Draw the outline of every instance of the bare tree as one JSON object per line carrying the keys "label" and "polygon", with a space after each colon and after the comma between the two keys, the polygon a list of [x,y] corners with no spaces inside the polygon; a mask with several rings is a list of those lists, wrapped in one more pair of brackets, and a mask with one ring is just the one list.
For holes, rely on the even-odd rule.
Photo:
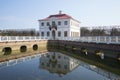
{"label": "bare tree", "polygon": [[110,36],[120,36],[120,31],[116,28],[112,28],[110,32]]}
{"label": "bare tree", "polygon": [[82,27],[81,30],[81,36],[90,36],[90,30],[84,27]]}

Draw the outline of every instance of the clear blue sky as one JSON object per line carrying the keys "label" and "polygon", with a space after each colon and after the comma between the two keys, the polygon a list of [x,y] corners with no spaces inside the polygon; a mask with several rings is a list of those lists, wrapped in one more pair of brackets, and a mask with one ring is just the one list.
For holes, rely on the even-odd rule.
{"label": "clear blue sky", "polygon": [[47,17],[49,15],[58,13],[59,10],[62,10],[64,14],[65,13],[70,15],[74,18],[80,21],[81,22],[81,26],[98,26],[107,25],[105,26],[114,25],[120,25],[120,0],[0,0],[0,29],[19,29],[34,28],[38,30],[39,29],[38,22],[37,20],[43,18]]}

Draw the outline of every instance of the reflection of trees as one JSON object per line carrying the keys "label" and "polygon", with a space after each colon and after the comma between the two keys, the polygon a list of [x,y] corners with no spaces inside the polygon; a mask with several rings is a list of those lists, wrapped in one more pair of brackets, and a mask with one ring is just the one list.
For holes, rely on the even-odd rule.
{"label": "reflection of trees", "polygon": [[52,52],[50,53],[49,53],[42,55],[40,59],[40,63],[39,68],[42,69],[48,70],[50,73],[55,73],[60,74],[58,75],[64,74],[64,75],[76,68],[79,64],[79,61],[75,59],[69,57],[65,55],[61,54],[57,52],[56,54],[55,52],[55,56],[53,52]]}

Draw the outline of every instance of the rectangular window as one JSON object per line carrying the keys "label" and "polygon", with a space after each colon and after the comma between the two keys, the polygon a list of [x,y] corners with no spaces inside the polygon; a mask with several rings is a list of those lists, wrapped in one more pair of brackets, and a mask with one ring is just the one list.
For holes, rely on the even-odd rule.
{"label": "rectangular window", "polygon": [[67,31],[64,31],[64,37],[67,37],[68,33],[67,35]]}
{"label": "rectangular window", "polygon": [[43,37],[44,36],[44,32],[41,32],[41,36]]}
{"label": "rectangular window", "polygon": [[64,21],[64,25],[68,25],[68,21]]}
{"label": "rectangular window", "polygon": [[44,23],[42,21],[41,26],[44,26]]}
{"label": "rectangular window", "polygon": [[55,21],[52,21],[52,25],[55,25]]}
{"label": "rectangular window", "polygon": [[62,32],[58,31],[58,37],[61,37],[61,33]]}
{"label": "rectangular window", "polygon": [[47,37],[51,36],[50,35],[49,30],[47,33]]}
{"label": "rectangular window", "polygon": [[47,26],[49,26],[49,22],[47,22]]}
{"label": "rectangular window", "polygon": [[58,21],[58,25],[61,25],[61,23],[62,22]]}

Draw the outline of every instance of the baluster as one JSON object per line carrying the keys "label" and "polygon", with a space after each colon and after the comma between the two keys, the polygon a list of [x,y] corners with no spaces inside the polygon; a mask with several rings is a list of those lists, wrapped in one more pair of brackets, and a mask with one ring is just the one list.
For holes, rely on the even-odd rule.
{"label": "baluster", "polygon": [[112,39],[112,37],[109,36],[109,43],[113,42],[112,41],[111,37]]}
{"label": "baluster", "polygon": [[118,37],[116,35],[115,39],[115,43],[118,43]]}
{"label": "baluster", "polygon": [[0,43],[2,40],[0,35],[0,37]]}

